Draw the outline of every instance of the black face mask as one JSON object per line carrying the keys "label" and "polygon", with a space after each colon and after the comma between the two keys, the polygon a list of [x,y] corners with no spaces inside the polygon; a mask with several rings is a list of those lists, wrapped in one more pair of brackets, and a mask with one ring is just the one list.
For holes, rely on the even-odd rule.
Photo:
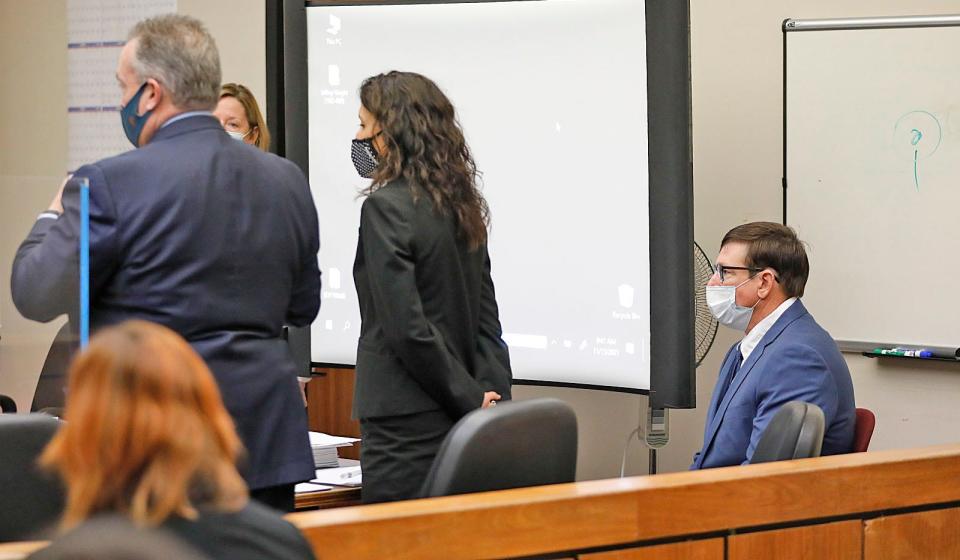
{"label": "black face mask", "polygon": [[379,164],[379,159],[375,148],[373,144],[373,139],[382,133],[379,132],[369,138],[352,140],[351,153],[351,158],[355,168],[359,175],[364,178],[371,178]]}

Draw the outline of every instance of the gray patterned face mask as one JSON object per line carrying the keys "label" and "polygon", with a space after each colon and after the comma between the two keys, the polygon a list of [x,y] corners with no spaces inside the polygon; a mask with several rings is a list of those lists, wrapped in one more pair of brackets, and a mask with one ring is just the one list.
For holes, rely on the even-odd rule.
{"label": "gray patterned face mask", "polygon": [[366,139],[353,139],[351,149],[351,158],[355,168],[359,175],[364,178],[371,178],[380,162],[373,143],[373,139],[382,133],[379,132]]}

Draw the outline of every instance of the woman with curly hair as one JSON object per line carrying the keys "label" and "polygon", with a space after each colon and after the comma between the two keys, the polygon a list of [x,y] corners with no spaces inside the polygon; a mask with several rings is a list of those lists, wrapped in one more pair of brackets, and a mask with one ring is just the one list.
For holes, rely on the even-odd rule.
{"label": "woman with curly hair", "polygon": [[512,379],[507,348],[502,338],[487,248],[488,208],[477,184],[479,175],[450,101],[434,82],[419,74],[395,71],[367,78],[360,88],[360,127],[352,146],[352,158],[359,175],[372,179],[363,204],[354,273],[362,321],[357,356],[354,414],[360,420],[362,437],[363,501],[367,503],[415,498],[447,431],[466,413],[510,397]]}

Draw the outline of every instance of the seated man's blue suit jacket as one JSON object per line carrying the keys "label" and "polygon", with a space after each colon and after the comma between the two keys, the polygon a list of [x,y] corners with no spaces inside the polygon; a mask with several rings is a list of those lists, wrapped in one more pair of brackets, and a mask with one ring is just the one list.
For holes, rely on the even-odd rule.
{"label": "seated man's blue suit jacket", "polygon": [[[719,403],[721,382],[715,387],[707,417],[703,446],[695,456],[691,469],[738,465],[749,462],[764,429],[781,406],[790,401],[797,400],[817,404],[824,411],[826,428],[821,455],[846,453],[851,451],[855,417],[854,391],[848,368],[835,342],[807,311],[798,299],[778,319],[742,365]],[[740,355],[738,342],[728,351],[721,369],[721,376]]]}

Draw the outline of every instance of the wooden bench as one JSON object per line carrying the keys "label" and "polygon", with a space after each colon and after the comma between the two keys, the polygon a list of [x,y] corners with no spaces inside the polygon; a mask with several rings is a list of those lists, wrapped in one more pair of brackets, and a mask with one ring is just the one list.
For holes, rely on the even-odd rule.
{"label": "wooden bench", "polygon": [[[515,558],[544,555],[585,560],[670,559],[711,560],[831,558],[840,559],[960,558],[960,444],[917,449],[874,452],[683,473],[586,482],[394,503],[288,514],[287,518],[307,536],[318,558],[383,559]],[[44,543],[12,543],[0,546],[0,559],[20,558]]]}
{"label": "wooden bench", "polygon": [[549,554],[593,560],[640,558],[750,559],[758,558],[960,558],[960,444],[919,449],[874,452],[692,472],[577,483],[397,503],[290,514],[287,518],[307,536],[318,558],[405,559],[508,558]]}

